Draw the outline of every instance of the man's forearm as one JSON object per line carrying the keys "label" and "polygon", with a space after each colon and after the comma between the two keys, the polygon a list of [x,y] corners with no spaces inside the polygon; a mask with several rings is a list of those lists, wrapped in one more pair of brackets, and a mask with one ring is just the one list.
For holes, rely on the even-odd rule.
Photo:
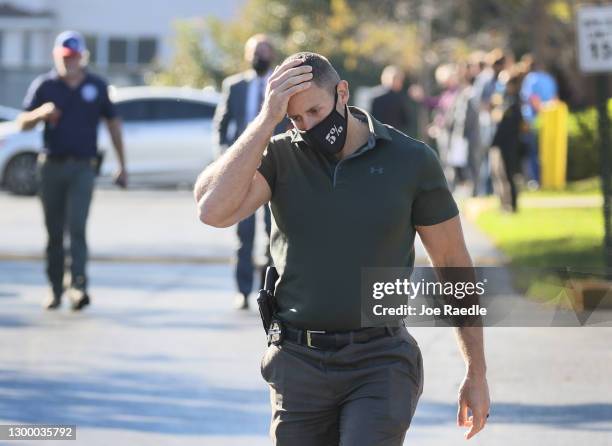
{"label": "man's forearm", "polygon": [[[459,389],[458,400],[457,425],[470,428],[465,437],[469,439],[478,433],[485,426],[490,406],[490,401],[486,373],[486,366],[484,350],[483,331],[480,317],[475,318],[455,317],[458,327],[455,332],[460,351],[464,359],[466,367],[466,374]],[[465,243],[459,217],[458,216],[436,225],[416,227],[427,250],[437,274],[439,280],[444,283],[473,283],[476,279],[476,273]],[[468,293],[464,285],[466,293],[461,299],[455,299],[455,295],[447,297],[453,301],[452,305],[461,309],[478,304],[478,293]],[[472,415],[468,415],[471,409]]]}
{"label": "man's forearm", "polygon": [[[483,330],[482,326],[462,326],[455,329],[455,333],[461,353],[466,365],[466,370],[468,375],[476,377],[485,377],[486,373],[486,364],[484,350]],[[439,262],[443,264],[435,266],[442,267],[461,268],[461,272],[460,276],[468,281],[474,281],[476,276],[472,261],[467,250],[461,249],[453,253],[449,253]],[[474,304],[475,302],[472,298],[470,303]],[[446,280],[443,276],[441,280]]]}
{"label": "man's forearm", "polygon": [[108,127],[112,142],[116,153],[120,168],[125,170],[125,155],[122,136],[121,127],[121,122],[117,119],[113,119],[108,121]]}
{"label": "man's forearm", "polygon": [[261,161],[262,155],[274,131],[274,124],[265,120],[262,116],[258,116],[238,139],[222,156],[203,171],[198,178],[194,190],[194,195],[198,205],[200,216],[207,215],[210,221],[218,220],[222,221],[238,209],[248,192],[253,176]]}
{"label": "man's forearm", "polygon": [[483,328],[478,326],[472,327],[457,327],[455,332],[458,344],[466,365],[466,372],[469,376],[478,377],[486,377],[486,364],[484,352]]}
{"label": "man's forearm", "polygon": [[16,120],[21,130],[29,130],[36,126],[40,122],[44,119],[42,115],[38,109],[28,112],[24,112],[19,115]]}

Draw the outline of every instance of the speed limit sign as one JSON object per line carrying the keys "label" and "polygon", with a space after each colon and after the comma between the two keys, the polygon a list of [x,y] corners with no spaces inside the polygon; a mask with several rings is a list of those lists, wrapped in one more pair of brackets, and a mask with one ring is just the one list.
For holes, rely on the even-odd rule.
{"label": "speed limit sign", "polygon": [[584,6],[579,8],[577,16],[578,57],[580,69],[586,73],[593,73],[612,72],[612,5],[604,6]]}

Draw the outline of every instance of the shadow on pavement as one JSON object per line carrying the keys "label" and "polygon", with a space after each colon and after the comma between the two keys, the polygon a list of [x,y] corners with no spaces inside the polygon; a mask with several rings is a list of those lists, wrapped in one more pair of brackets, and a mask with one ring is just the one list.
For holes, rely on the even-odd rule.
{"label": "shadow on pavement", "polygon": [[0,328],[15,328],[24,327],[30,325],[26,321],[21,318],[17,316],[3,314],[5,315],[0,315]]}
{"label": "shadow on pavement", "polygon": [[[493,402],[491,409],[489,423],[500,424],[526,424],[550,426],[561,429],[574,429],[612,432],[612,403],[592,403],[551,405],[539,404],[528,404],[497,402]],[[422,401],[417,408],[413,425],[437,425],[455,423],[457,408],[456,404],[449,404],[434,402]]]}
{"label": "shadow on pavement", "polygon": [[88,375],[63,376],[55,379],[25,374],[17,370],[0,371],[0,419],[21,423],[42,423],[75,424],[80,427],[119,429],[179,435],[266,435],[269,422],[268,392],[264,389],[208,388],[204,382],[188,381],[189,377],[152,371],[145,374],[128,372]]}

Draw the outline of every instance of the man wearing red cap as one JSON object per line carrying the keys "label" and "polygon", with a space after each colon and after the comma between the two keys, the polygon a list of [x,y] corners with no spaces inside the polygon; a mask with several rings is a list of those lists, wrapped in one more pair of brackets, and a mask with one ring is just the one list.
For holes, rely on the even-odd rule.
{"label": "man wearing red cap", "polygon": [[72,31],[64,31],[57,36],[53,51],[55,69],[36,78],[29,87],[23,106],[25,111],[17,118],[23,130],[31,129],[40,122],[44,122],[44,149],[39,161],[40,195],[43,207],[48,240],[46,251],[47,259],[46,271],[51,287],[51,292],[43,307],[50,310],[59,307],[63,293],[65,258],[63,241],[65,228],[70,233],[71,281],[69,293],[72,309],[78,311],[90,303],[87,287],[86,264],[87,258],[86,223],[92,196],[97,164],[97,130],[100,119],[104,118],[107,123],[120,166],[115,178],[116,184],[126,188],[127,180],[120,123],[108,94],[106,81],[85,70],[88,55],[84,39],[80,33]]}

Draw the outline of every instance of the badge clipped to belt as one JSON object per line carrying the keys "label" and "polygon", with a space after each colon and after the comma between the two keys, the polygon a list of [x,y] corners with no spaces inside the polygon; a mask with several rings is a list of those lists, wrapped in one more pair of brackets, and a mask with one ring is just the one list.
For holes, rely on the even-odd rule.
{"label": "badge clipped to belt", "polygon": [[284,336],[282,324],[278,320],[274,319],[271,323],[268,332],[268,344],[272,344],[277,346],[283,343]]}

